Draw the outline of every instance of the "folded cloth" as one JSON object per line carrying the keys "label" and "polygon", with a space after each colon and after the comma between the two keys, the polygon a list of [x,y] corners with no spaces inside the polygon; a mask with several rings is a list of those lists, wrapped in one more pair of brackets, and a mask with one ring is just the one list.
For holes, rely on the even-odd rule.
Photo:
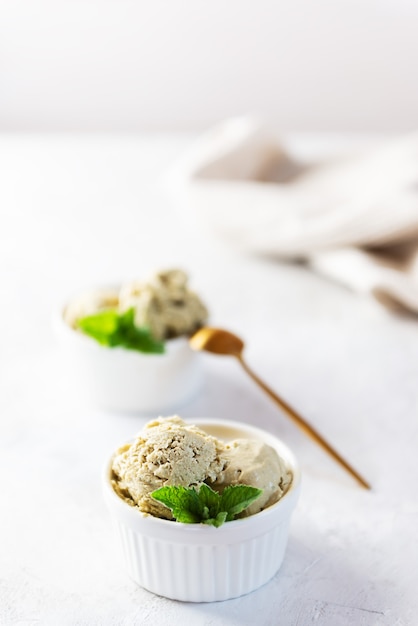
{"label": "folded cloth", "polygon": [[373,151],[354,156],[309,164],[294,158],[262,124],[252,118],[235,118],[225,122],[203,135],[175,165],[170,174],[170,188],[218,234],[249,252],[290,260],[303,260],[317,271],[357,291],[369,293],[387,306],[418,312],[418,133],[388,142]]}

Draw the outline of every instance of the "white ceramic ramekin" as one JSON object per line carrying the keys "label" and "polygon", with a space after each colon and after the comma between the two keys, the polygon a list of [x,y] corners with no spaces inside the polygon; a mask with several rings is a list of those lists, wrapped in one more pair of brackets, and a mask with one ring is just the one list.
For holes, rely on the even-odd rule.
{"label": "white ceramic ramekin", "polygon": [[111,460],[106,466],[103,479],[104,496],[114,522],[129,576],[141,586],[159,595],[178,600],[193,602],[208,602],[225,600],[246,594],[256,589],[271,579],[282,564],[287,543],[290,519],[298,499],[300,488],[300,470],[294,455],[280,440],[265,431],[237,422],[208,419],[197,419],[192,421],[207,432],[225,440],[239,437],[260,439],[275,448],[288,465],[293,475],[292,485],[279,502],[252,516],[228,522],[217,528],[203,524],[185,524],[144,515],[119,497],[112,488],[110,480]]}
{"label": "white ceramic ramekin", "polygon": [[54,316],[54,327],[64,349],[69,368],[69,373],[73,377],[79,391],[94,405],[107,411],[149,414],[151,415],[176,410],[197,393],[202,380],[201,355],[190,348],[186,336],[166,341],[166,352],[162,354],[149,354],[118,347],[109,348],[101,345],[96,341],[71,327],[65,319],[65,306]]}

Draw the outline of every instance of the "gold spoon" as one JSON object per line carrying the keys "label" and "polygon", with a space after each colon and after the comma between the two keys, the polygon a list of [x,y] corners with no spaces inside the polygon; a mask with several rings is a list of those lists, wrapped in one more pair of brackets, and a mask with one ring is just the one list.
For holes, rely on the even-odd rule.
{"label": "gold spoon", "polygon": [[296,424],[300,429],[317,443],[341,465],[366,489],[372,488],[361,475],[349,465],[331,445],[311,426],[286,402],[282,399],[259,378],[248,366],[243,358],[244,343],[239,337],[228,331],[220,329],[207,327],[203,327],[196,332],[189,340],[190,346],[195,350],[205,351],[220,355],[227,355],[236,357],[244,369],[249,375],[270,397]]}

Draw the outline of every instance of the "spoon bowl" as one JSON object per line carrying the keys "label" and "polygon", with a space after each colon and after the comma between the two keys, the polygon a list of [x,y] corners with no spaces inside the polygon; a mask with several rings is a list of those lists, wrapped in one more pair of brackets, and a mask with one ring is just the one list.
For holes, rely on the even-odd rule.
{"label": "spoon bowl", "polygon": [[220,355],[226,355],[237,356],[242,354],[244,347],[244,342],[236,335],[226,330],[208,327],[203,327],[196,332],[189,340],[190,346],[195,350],[202,350]]}

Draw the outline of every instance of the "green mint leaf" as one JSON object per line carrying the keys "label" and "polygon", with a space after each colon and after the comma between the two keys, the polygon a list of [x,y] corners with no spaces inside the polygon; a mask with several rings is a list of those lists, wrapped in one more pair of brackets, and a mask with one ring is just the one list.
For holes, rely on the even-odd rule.
{"label": "green mint leaf", "polygon": [[134,325],[135,311],[133,307],[131,307],[124,312],[120,314],[119,315],[119,324],[120,328],[130,328]]}
{"label": "green mint leaf", "polygon": [[205,524],[212,525],[216,527],[218,527],[222,525],[226,520],[227,522],[227,512],[223,511],[217,514],[216,518],[210,518],[204,521]]}
{"label": "green mint leaf", "polygon": [[155,499],[171,509],[173,516],[177,521],[185,523],[199,523],[202,519],[204,513],[203,506],[200,501],[197,491],[193,488],[188,488],[181,486],[165,486],[152,492],[151,496]]}
{"label": "green mint leaf", "polygon": [[203,483],[198,490],[181,486],[165,486],[151,493],[152,497],[171,509],[173,516],[177,521],[185,523],[203,523],[217,527],[221,526],[224,522],[233,520],[235,516],[242,511],[261,495],[262,490],[246,485],[234,485],[226,487],[221,494],[210,488],[207,484]]}
{"label": "green mint leaf", "polygon": [[83,317],[77,321],[77,325],[83,332],[96,340],[103,345],[110,345],[110,338],[118,330],[118,313],[113,310],[106,310],[99,313]]}
{"label": "green mint leaf", "polygon": [[200,487],[198,494],[201,503],[203,507],[205,512],[207,511],[207,516],[205,519],[215,518],[218,514],[219,510],[220,498],[219,493],[210,488],[207,484],[203,483]]}
{"label": "green mint leaf", "polygon": [[263,490],[251,486],[243,485],[231,485],[224,489],[221,495],[220,510],[228,512],[227,521],[231,521],[236,515],[240,513],[259,497]]}
{"label": "green mint leaf", "polygon": [[77,325],[83,332],[96,340],[102,345],[110,347],[120,346],[129,349],[152,354],[161,354],[165,352],[165,348],[164,343],[154,339],[148,328],[139,328],[135,326],[134,319],[134,309],[132,308],[121,314],[114,310],[106,310],[93,315],[87,316],[78,320]]}

